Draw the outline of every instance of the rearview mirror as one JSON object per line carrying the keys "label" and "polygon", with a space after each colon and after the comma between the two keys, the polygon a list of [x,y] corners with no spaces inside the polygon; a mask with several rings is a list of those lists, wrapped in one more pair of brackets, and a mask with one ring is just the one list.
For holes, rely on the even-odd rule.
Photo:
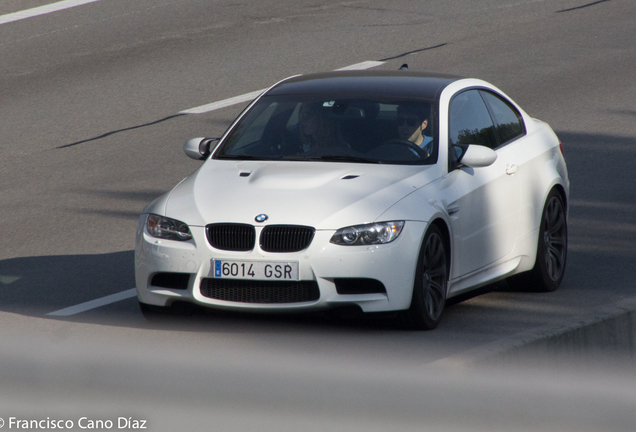
{"label": "rearview mirror", "polygon": [[493,150],[485,146],[470,144],[467,147],[461,156],[459,163],[472,168],[485,167],[492,165],[497,158],[497,153]]}
{"label": "rearview mirror", "polygon": [[189,140],[184,144],[183,149],[186,155],[191,158],[197,160],[203,160],[209,156],[215,148],[218,143],[219,138],[194,138]]}

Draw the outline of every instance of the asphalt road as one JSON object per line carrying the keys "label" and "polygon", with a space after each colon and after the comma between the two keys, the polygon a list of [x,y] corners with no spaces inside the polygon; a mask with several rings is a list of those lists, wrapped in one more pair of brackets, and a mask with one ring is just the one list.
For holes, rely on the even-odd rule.
{"label": "asphalt road", "polygon": [[[197,363],[189,353],[199,353],[207,373],[231,367],[236,381],[218,384],[221,390],[237,386],[246,393],[258,371],[278,368],[271,381],[284,372],[282,365],[294,364],[294,375],[310,368],[313,386],[329,376],[320,394],[342,390],[328,365],[349,371],[359,364],[380,380],[366,389],[363,380],[351,384],[361,392],[379,389],[391,374],[418,374],[429,364],[538,329],[571,322],[602,307],[636,296],[633,267],[636,250],[636,153],[636,19],[636,4],[631,0],[570,0],[334,1],[318,0],[245,2],[197,0],[102,0],[91,3],[0,25],[0,179],[0,227],[0,327],[4,335],[2,353],[10,352],[15,339],[34,342],[21,350],[41,375],[48,352],[56,352],[61,367],[66,354],[70,364],[89,370],[95,353],[117,353],[112,362],[132,374],[149,355],[175,347],[153,378],[170,376],[172,371],[196,375]],[[134,297],[64,317],[46,314],[134,288],[133,248],[137,216],[143,207],[198,167],[180,148],[187,138],[220,135],[245,103],[201,114],[176,115],[181,111],[262,89],[289,75],[331,70],[371,60],[384,62],[378,68],[392,70],[407,62],[411,69],[478,77],[497,85],[533,116],[548,122],[563,141],[571,182],[569,267],[560,290],[551,294],[512,293],[501,283],[493,291],[450,306],[440,327],[432,332],[408,332],[381,320],[338,320],[317,316],[268,317],[232,314],[200,314],[158,325],[143,320]],[[282,403],[295,394],[319,405],[325,400],[308,396],[308,383],[291,388],[274,386],[274,400]],[[0,17],[51,1],[11,0],[0,3]],[[6,382],[23,391],[40,388],[36,379],[21,387],[12,374]],[[486,429],[506,423],[478,423]],[[486,411],[496,413],[499,398]],[[178,387],[173,376],[165,386]],[[52,379],[49,392],[61,385]],[[411,393],[396,384],[392,389]]]}

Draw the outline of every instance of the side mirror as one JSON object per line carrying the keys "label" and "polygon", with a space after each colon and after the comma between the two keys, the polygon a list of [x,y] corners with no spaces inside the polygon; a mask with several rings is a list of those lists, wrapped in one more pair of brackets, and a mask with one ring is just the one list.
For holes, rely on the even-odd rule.
{"label": "side mirror", "polygon": [[186,155],[191,158],[197,160],[203,160],[209,156],[215,148],[218,143],[219,138],[194,138],[189,140],[184,144],[183,149]]}
{"label": "side mirror", "polygon": [[458,162],[464,165],[472,168],[485,167],[492,165],[497,158],[497,153],[493,150],[484,146],[471,144],[466,148]]}

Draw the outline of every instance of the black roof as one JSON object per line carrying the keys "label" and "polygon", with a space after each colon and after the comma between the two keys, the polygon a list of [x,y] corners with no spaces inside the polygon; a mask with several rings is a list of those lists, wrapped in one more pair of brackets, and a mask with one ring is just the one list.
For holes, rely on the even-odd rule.
{"label": "black roof", "polygon": [[437,99],[444,88],[451,83],[463,77],[456,76],[407,71],[379,71],[340,71],[303,75],[288,79],[278,84],[266,94],[271,95],[314,94],[330,94],[364,96],[383,96],[417,98],[432,100]]}

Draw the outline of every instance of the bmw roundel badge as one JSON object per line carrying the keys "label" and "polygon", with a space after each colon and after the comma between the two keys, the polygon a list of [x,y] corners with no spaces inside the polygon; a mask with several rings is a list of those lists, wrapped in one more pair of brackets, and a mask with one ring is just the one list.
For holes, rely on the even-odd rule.
{"label": "bmw roundel badge", "polygon": [[261,223],[267,220],[268,218],[269,217],[265,214],[260,214],[255,217],[255,221]]}

